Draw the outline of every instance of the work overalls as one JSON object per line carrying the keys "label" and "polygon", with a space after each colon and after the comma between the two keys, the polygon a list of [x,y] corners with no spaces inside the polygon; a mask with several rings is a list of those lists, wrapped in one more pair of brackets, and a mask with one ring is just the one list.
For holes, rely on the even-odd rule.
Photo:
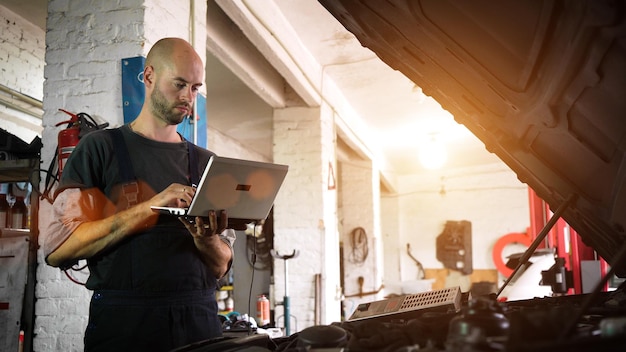
{"label": "work overalls", "polygon": [[[218,316],[215,295],[217,281],[201,260],[191,235],[178,219],[172,218],[162,220],[155,226],[130,237],[119,244],[110,252],[89,260],[90,279],[99,282],[99,287],[114,288],[94,290],[90,304],[89,320],[85,334],[85,351],[167,351],[196,342],[220,336],[222,331]],[[135,179],[122,135],[112,131],[112,136],[124,183]],[[188,141],[191,183],[198,184],[197,157],[193,146]]]}

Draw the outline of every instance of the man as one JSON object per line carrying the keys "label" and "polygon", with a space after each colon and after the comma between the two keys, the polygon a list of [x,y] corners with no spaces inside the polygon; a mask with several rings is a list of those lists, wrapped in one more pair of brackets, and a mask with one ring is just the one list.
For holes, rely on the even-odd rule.
{"label": "man", "polygon": [[192,110],[194,100],[204,79],[204,68],[201,59],[189,43],[178,38],[165,38],[155,43],[147,56],[144,69],[145,101],[137,118],[131,123],[118,128],[118,135],[109,130],[94,131],[84,136],[65,165],[53,207],[54,216],[44,248],[47,264],[64,269],[85,258],[91,273],[85,287],[94,291],[90,305],[90,314],[85,336],[85,351],[164,351],[221,335],[221,325],[217,315],[215,292],[217,282],[228,270],[232,261],[233,229],[227,229],[228,219],[225,211],[218,216],[211,210],[206,218],[197,217],[193,219],[160,216],[151,210],[151,206],[189,206],[195,191],[194,184],[213,153],[185,141],[176,131],[176,127]]}

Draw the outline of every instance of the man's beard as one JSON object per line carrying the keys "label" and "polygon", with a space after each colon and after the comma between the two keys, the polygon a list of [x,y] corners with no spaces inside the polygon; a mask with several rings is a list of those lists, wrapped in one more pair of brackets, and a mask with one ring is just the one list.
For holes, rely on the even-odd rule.
{"label": "man's beard", "polygon": [[182,105],[182,103],[176,104],[170,104],[161,91],[157,85],[153,91],[151,95],[151,104],[152,112],[162,120],[171,125],[175,125],[180,124],[187,115],[179,112],[175,106]]}

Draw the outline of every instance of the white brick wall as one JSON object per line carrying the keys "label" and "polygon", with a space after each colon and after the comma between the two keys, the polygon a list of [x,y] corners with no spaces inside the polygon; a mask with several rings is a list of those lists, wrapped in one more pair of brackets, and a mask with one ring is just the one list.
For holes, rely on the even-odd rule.
{"label": "white brick wall", "polygon": [[324,201],[323,205],[324,215],[323,221],[324,233],[322,244],[324,253],[321,266],[322,281],[321,314],[320,320],[321,324],[329,324],[340,320],[341,314],[341,290],[339,266],[339,246],[340,238],[338,218],[338,194],[336,189],[329,189],[329,175],[330,171],[329,162],[336,171],[337,167],[336,155],[337,151],[337,132],[335,124],[337,117],[334,109],[325,100],[320,109],[321,137],[322,151],[320,155],[322,162],[322,171],[321,176]]}
{"label": "white brick wall", "polygon": [[[382,283],[382,275],[384,271],[384,264],[381,259],[383,254],[378,217],[379,197],[379,180],[377,171],[373,169],[372,162],[344,162],[340,164],[340,175],[339,192],[342,200],[340,210],[341,236],[344,249],[344,293],[348,296],[352,296],[360,293],[359,277],[363,277],[363,293],[372,293],[377,291]],[[351,307],[360,303],[383,299],[384,290],[376,294],[367,294],[362,297],[347,297]],[[354,243],[352,232],[359,227],[365,229],[366,243]]]}
{"label": "white brick wall", "polygon": [[[107,121],[112,127],[123,123],[121,91],[121,58],[145,55],[156,40],[166,36],[175,36],[189,39],[190,33],[188,29],[190,7],[189,2],[174,3],[165,1],[126,1],[121,5],[116,2],[91,2],[85,7],[85,0],[60,0],[49,2],[46,44],[48,48],[46,53],[44,115],[44,149],[42,153],[43,164],[48,165],[55,151],[47,146],[55,145],[59,128],[54,128],[55,124],[69,117],[57,110],[63,108],[74,113],[87,112],[99,122]],[[58,270],[42,264],[38,269],[38,282],[36,288],[36,335],[34,346],[35,351],[81,351],[83,347],[83,337],[88,315],[88,305],[91,292],[73,283]],[[206,3],[196,0],[195,5],[197,25],[195,42],[200,43],[197,51],[204,60],[205,55],[204,36]],[[46,202],[41,202],[40,229],[44,229],[49,220],[50,205]],[[44,263],[41,251],[38,262]]]}
{"label": "white brick wall", "polygon": [[[335,164],[334,158],[335,138],[331,110],[324,108],[289,108],[276,110],[274,118],[274,162],[290,165],[290,170],[279,194],[274,211],[275,233],[275,248],[281,254],[291,254],[293,250],[299,250],[299,257],[288,260],[288,279],[291,313],[298,321],[292,320],[291,333],[314,324],[315,294],[314,278],[317,273],[322,275],[322,286],[323,316],[319,318],[323,324],[339,320],[338,282],[338,235],[336,217],[336,191],[328,189],[328,162]],[[275,298],[280,301],[284,295],[285,284],[284,261],[278,259],[275,263]],[[282,307],[276,307],[276,316],[283,315]],[[279,320],[281,327],[284,320]]]}
{"label": "white brick wall", "polygon": [[4,7],[0,5],[0,32],[2,36],[0,40],[0,84],[7,86],[35,99],[42,100],[43,94],[43,76],[45,45],[45,32],[40,28],[30,23]]}
{"label": "white brick wall", "polygon": [[[1,85],[38,100],[42,100],[43,92],[43,80],[45,45],[45,32],[40,28],[32,24],[6,8],[0,5],[0,55],[0,85]],[[0,128],[8,131],[28,143],[32,141],[36,136],[41,136],[42,130],[42,124],[41,119],[30,115],[4,106],[0,103]]]}

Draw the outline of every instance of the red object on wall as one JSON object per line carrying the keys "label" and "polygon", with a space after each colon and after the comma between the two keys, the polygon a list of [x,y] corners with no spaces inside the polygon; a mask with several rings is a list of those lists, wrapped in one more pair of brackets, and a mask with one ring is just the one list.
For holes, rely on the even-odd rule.
{"label": "red object on wall", "polygon": [[57,173],[60,180],[63,168],[67,160],[79,141],[79,136],[80,132],[78,115],[74,114],[63,109],[58,109],[61,111],[71,116],[70,120],[64,121],[55,125],[58,126],[67,123],[68,127],[60,131],[58,135],[58,144],[57,148],[58,158],[58,171]]}
{"label": "red object on wall", "polygon": [[[602,259],[598,259],[594,250],[583,243],[581,238],[575,230],[563,219],[559,219],[550,231],[543,242],[538,248],[553,248],[557,256],[565,259],[565,266],[567,270],[572,271],[574,288],[569,290],[569,294],[583,294],[581,270],[581,260],[600,260],[601,276],[608,272],[608,264]],[[501,237],[496,241],[492,253],[494,264],[499,273],[508,278],[515,270],[507,267],[502,255],[505,247],[510,244],[521,244],[529,247],[543,229],[548,221],[553,215],[548,204],[538,197],[534,191],[529,188],[530,225],[526,233],[510,233]],[[609,290],[606,284],[604,290]]]}
{"label": "red object on wall", "polygon": [[[538,248],[555,248],[557,256],[565,259],[565,267],[569,270],[573,272],[573,278],[574,288],[567,293],[582,294],[581,260],[597,260],[597,256],[594,250],[583,243],[577,232],[563,219],[559,219],[546,237],[546,241]],[[529,188],[529,197],[530,219],[531,225],[529,231],[529,235],[533,240],[541,231],[549,219],[553,214],[550,209],[548,204],[538,197],[533,190]],[[605,261],[600,258],[602,268],[601,275],[607,274],[607,265]],[[604,289],[608,290],[608,284]]]}
{"label": "red object on wall", "polygon": [[502,253],[504,249],[507,245],[516,243],[525,245],[527,247],[531,246],[532,240],[526,233],[510,233],[501,237],[496,241],[492,254],[494,263],[497,269],[503,276],[508,277],[513,273],[514,269],[507,267],[502,257]]}

